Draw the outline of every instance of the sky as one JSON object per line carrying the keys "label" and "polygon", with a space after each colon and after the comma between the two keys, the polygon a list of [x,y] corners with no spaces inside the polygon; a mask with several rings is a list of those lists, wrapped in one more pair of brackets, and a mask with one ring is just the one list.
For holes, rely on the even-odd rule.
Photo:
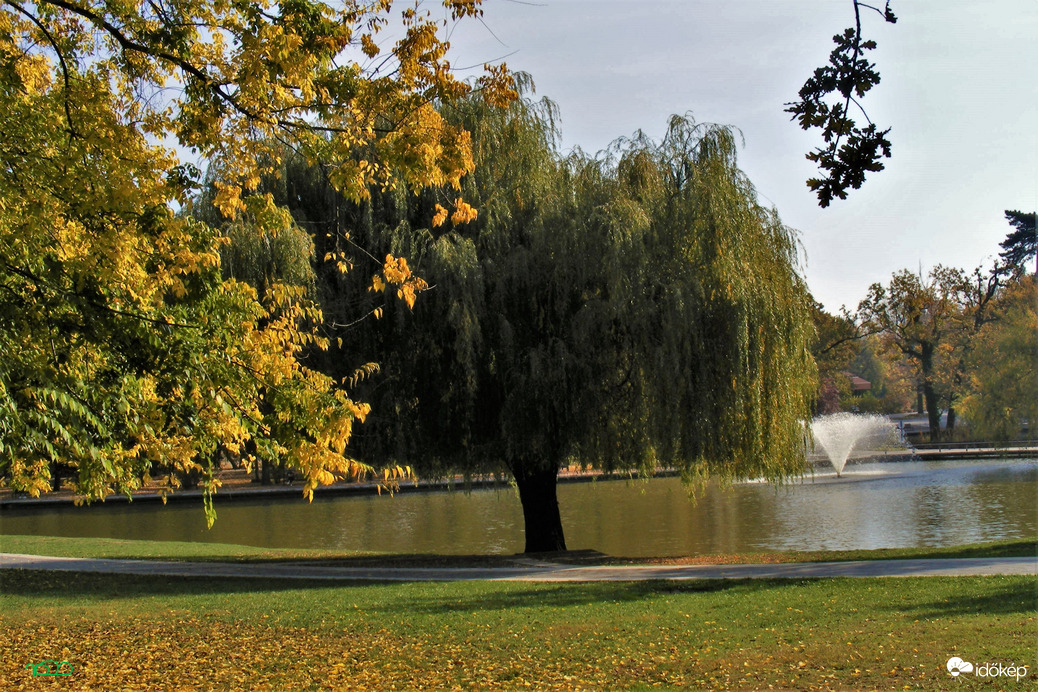
{"label": "sky", "polygon": [[1038,209],[1038,0],[891,0],[898,22],[891,26],[873,11],[863,11],[863,33],[879,45],[870,55],[883,79],[862,101],[870,117],[882,129],[891,127],[892,154],[884,171],[870,174],[863,187],[822,210],[804,182],[817,171],[803,156],[822,142],[818,133],[802,131],[784,110],[816,67],[827,63],[833,36],[854,24],[852,0],[485,0],[482,22],[463,21],[449,28],[454,65],[460,68],[504,60],[510,68],[531,74],[539,97],[550,97],[560,108],[563,151],[577,146],[591,154],[640,129],[659,140],[671,114],[691,113],[697,121],[734,126],[745,139],[738,158],[764,205],[775,207],[786,224],[798,230],[805,252],[803,273],[814,297],[832,313],[844,306],[853,311],[873,282],[887,283],[900,268],[926,272],[938,264],[971,270],[996,258],[1008,230],[1004,209]]}

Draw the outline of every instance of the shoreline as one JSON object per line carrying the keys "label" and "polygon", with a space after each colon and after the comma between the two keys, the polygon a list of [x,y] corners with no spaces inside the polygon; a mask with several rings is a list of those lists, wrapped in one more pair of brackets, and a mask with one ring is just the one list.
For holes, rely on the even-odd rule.
{"label": "shoreline", "polygon": [[[466,480],[462,476],[449,479],[431,479],[400,482],[392,494],[405,494],[421,492],[446,492],[494,489],[503,490],[513,486],[508,478],[481,477]],[[302,500],[303,483],[298,481],[269,485],[257,484],[248,479],[237,478],[219,489],[214,496],[214,501],[295,496]],[[51,492],[38,498],[22,497],[0,497],[0,509],[73,505],[77,498],[69,490]],[[371,482],[340,481],[329,485],[320,486],[314,490],[314,497],[352,496],[378,495],[380,483]],[[562,471],[558,478],[558,483],[582,483],[621,480],[641,480],[640,476],[624,473],[586,472],[578,471],[570,472]],[[114,494],[90,504],[109,502],[162,502],[162,494],[156,489],[150,488],[132,496]],[[172,491],[166,495],[166,502],[197,500],[203,498],[203,491],[198,489]],[[672,477],[678,475],[676,471],[660,470],[652,478]],[[236,477],[241,474],[232,472]]]}
{"label": "shoreline", "polygon": [[1031,557],[982,558],[939,558],[819,562],[758,563],[703,565],[590,565],[532,560],[510,567],[353,567],[300,564],[209,562],[179,562],[149,559],[76,558],[0,553],[0,570],[22,570],[179,577],[314,580],[378,582],[421,582],[484,581],[565,582],[785,579],[916,577],[946,576],[1038,576],[1038,560]]}
{"label": "shoreline", "polygon": [[[848,464],[968,460],[973,459],[982,460],[1038,457],[1038,447],[971,447],[964,445],[937,449],[915,449],[859,455],[848,460]],[[303,483],[298,481],[273,485],[260,485],[253,482],[250,474],[241,469],[221,471],[220,479],[224,484],[213,497],[216,502],[276,497],[280,499],[295,496],[302,500]],[[513,486],[506,477],[481,477],[469,479],[457,476],[449,479],[432,479],[401,482],[392,494],[424,492],[445,492],[495,489],[502,490]],[[77,498],[70,490],[60,490],[35,498],[0,489],[0,510],[46,508],[75,505]],[[585,471],[571,468],[559,472],[558,483],[563,484],[626,480],[648,480],[632,472]],[[380,484],[372,482],[341,481],[314,489],[314,497],[361,496],[379,493]],[[130,497],[116,493],[90,504],[139,502],[146,503],[163,502],[162,486],[155,484]],[[205,493],[198,489],[184,489],[165,494],[165,502],[199,501]],[[812,470],[828,466],[828,459],[813,453],[807,460],[808,472],[803,477],[812,476]],[[660,469],[651,478],[677,477],[679,473],[674,470]]]}

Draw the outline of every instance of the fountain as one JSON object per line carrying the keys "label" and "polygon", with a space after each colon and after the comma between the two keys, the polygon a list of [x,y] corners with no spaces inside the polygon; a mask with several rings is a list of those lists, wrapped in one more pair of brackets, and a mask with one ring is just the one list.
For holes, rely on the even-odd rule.
{"label": "fountain", "polygon": [[896,429],[893,423],[885,416],[872,414],[858,414],[842,412],[817,417],[812,421],[811,431],[814,442],[821,447],[839,478],[851,452],[859,443],[867,442],[874,447],[881,446],[888,447],[897,445]]}

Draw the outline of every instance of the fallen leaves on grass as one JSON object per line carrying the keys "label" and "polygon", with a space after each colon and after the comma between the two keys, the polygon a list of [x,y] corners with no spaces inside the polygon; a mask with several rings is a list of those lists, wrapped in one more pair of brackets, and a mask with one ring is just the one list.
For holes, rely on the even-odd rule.
{"label": "fallen leaves on grass", "polygon": [[607,660],[574,664],[562,655],[546,659],[518,649],[505,657],[492,655],[483,657],[471,642],[435,641],[426,636],[410,637],[381,628],[329,631],[289,627],[248,625],[232,621],[212,621],[190,617],[169,622],[135,618],[101,624],[85,621],[1,629],[6,644],[0,656],[0,685],[6,690],[38,689],[42,681],[21,668],[25,663],[56,656],[73,664],[75,674],[62,682],[70,689],[170,690],[201,689],[295,690],[299,689],[366,690],[536,689],[544,690],[607,689],[618,680],[637,679],[649,684],[677,683],[653,672],[652,661],[619,656]]}
{"label": "fallen leaves on grass", "polygon": [[[1034,629],[1033,581],[1017,578],[715,582],[648,584],[542,585],[477,583],[342,586],[229,582],[209,585],[205,580],[55,574],[17,575],[6,575],[0,610],[0,690],[35,690],[50,683],[70,689],[227,690],[471,690],[767,689],[933,689],[948,679],[944,664],[957,642],[970,641],[981,631],[988,650],[976,649],[978,656],[1018,658],[1029,649]],[[68,660],[75,674],[61,680],[33,679],[25,664],[47,660]],[[946,600],[957,608],[962,599],[1001,604],[999,614],[947,609]]]}
{"label": "fallen leaves on grass", "polygon": [[[763,659],[759,652],[742,649],[734,659],[709,646],[697,652],[669,645],[662,633],[660,645],[639,646],[623,632],[583,632],[568,638],[556,628],[516,631],[514,639],[481,639],[478,632],[408,633],[367,623],[349,627],[308,628],[232,620],[222,614],[213,617],[177,615],[169,620],[128,616],[99,623],[77,618],[64,623],[14,627],[0,619],[0,633],[6,644],[0,655],[0,687],[6,690],[36,690],[44,682],[23,669],[25,663],[43,659],[68,660],[74,667],[74,675],[60,682],[68,689],[173,690],[518,690],[600,690],[639,687],[742,689],[776,684],[797,689],[828,689],[836,679],[856,679],[845,671],[827,670],[817,642],[806,651],[803,646],[792,646],[783,657]],[[609,654],[595,658],[582,651],[585,637],[609,642]],[[903,681],[921,683],[934,672],[920,669],[916,675],[895,675]]]}

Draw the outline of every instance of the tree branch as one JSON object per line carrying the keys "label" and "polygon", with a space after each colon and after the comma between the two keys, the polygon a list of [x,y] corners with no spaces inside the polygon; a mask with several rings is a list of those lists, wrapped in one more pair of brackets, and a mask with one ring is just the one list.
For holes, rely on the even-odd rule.
{"label": "tree branch", "polygon": [[43,34],[54,50],[60,65],[65,86],[63,105],[65,111],[70,136],[77,138],[82,138],[72,125],[72,117],[69,99],[71,88],[70,72],[65,57],[52,33],[37,17],[12,0],[3,0],[4,4],[9,5],[29,19]]}
{"label": "tree branch", "polygon": [[60,287],[35,274],[28,270],[19,268],[4,261],[0,265],[12,273],[41,286],[45,286],[58,293],[81,301],[99,310],[110,313],[135,319],[139,321],[162,326],[186,329],[201,329],[201,326],[167,321],[163,319],[153,318],[137,313],[122,310],[103,304],[74,291]]}
{"label": "tree branch", "polygon": [[41,4],[49,4],[66,10],[87,19],[110,35],[122,47],[124,52],[131,51],[167,62],[179,68],[187,74],[199,80],[211,91],[248,119],[264,121],[265,119],[245,107],[232,95],[223,90],[221,83],[215,80],[201,68],[191,63],[188,59],[138,42],[128,37],[122,30],[97,13],[66,0],[41,0]]}

